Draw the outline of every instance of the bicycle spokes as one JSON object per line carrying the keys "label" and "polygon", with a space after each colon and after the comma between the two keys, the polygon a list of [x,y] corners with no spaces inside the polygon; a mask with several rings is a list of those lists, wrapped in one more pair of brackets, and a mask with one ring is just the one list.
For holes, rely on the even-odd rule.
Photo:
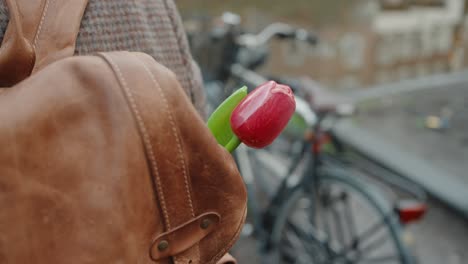
{"label": "bicycle spokes", "polygon": [[371,214],[373,210],[370,208],[365,208],[363,201],[347,192],[347,190],[340,190],[335,187],[324,187],[319,194],[320,215],[318,220],[319,224],[327,234],[328,238],[328,242],[327,246],[332,253],[330,259],[334,261],[333,263],[391,263],[391,260],[399,260],[398,252],[392,248],[392,241],[387,229],[387,221],[391,221],[394,216],[391,211],[385,216]]}

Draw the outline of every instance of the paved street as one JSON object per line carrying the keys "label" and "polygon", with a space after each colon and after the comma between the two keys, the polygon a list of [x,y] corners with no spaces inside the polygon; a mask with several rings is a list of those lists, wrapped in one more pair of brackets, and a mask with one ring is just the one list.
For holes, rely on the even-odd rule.
{"label": "paved street", "polygon": [[[458,180],[468,185],[468,139],[468,81],[467,83],[445,88],[425,90],[389,97],[379,100],[367,102],[367,106],[362,107],[356,122],[359,127],[367,129],[380,136],[389,142],[404,147],[405,151],[426,161],[451,175],[456,176]],[[429,116],[445,118],[446,122],[441,129],[430,129],[426,127]]]}
{"label": "paved street", "polygon": [[[379,135],[388,142],[401,146],[407,153],[416,156],[447,174],[446,181],[451,181],[468,186],[468,82],[447,87],[423,90],[401,95],[388,97],[372,103],[360,113],[356,121],[357,125]],[[429,213],[422,223],[409,228],[414,237],[416,253],[421,257],[421,263],[447,263],[451,264],[468,263],[468,253],[465,248],[468,243],[468,221],[460,217],[435,200],[431,200]],[[445,119],[446,124],[438,124],[443,127],[437,128],[437,124],[430,124],[428,116]],[[433,129],[428,127],[435,125]]]}
{"label": "paved street", "polygon": [[431,200],[429,204],[429,210],[427,215],[422,222],[409,228],[414,239],[415,251],[419,257],[422,264],[463,264],[468,263],[468,253],[467,249],[468,241],[468,223],[462,218],[458,216],[437,201]]}

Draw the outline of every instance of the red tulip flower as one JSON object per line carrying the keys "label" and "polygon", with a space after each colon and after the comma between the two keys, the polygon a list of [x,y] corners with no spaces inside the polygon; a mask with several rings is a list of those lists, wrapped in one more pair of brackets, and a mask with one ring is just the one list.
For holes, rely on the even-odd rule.
{"label": "red tulip flower", "polygon": [[262,148],[272,143],[276,137],[280,134],[287,124],[294,112],[296,104],[293,93],[289,86],[278,84],[272,80],[258,87],[246,96],[233,111],[230,119],[232,131],[244,144],[254,148]]}

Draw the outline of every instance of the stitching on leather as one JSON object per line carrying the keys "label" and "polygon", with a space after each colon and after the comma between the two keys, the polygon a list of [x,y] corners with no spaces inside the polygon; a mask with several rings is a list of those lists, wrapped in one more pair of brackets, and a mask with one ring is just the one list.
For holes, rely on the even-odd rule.
{"label": "stitching on leather", "polygon": [[42,13],[41,19],[37,30],[36,33],[34,40],[34,44],[35,49],[38,49],[37,43],[40,35],[42,31],[42,29],[43,23],[48,12],[49,3],[54,0],[46,0],[46,3]]}
{"label": "stitching on leather", "polygon": [[[180,143],[180,134],[177,130],[173,116],[169,109],[168,105],[169,105],[166,97],[164,93],[156,79],[153,74],[148,68],[143,60],[140,60],[145,70],[151,77],[153,82],[158,89],[161,95],[164,102],[166,113],[168,116],[172,127],[173,135],[176,139],[176,142],[178,146],[178,155],[182,163],[183,169],[184,181],[186,193],[188,199],[192,217],[195,217],[194,209],[189,187],[187,174],[186,169],[185,161],[183,155],[183,149]],[[196,248],[197,254],[196,258],[199,262],[200,254],[198,247],[199,247],[199,241],[192,248]],[[173,256],[175,262],[178,263],[178,256]]]}
{"label": "stitching on leather", "polygon": [[152,145],[149,139],[146,127],[139,111],[132,92],[129,88],[121,71],[117,64],[111,58],[104,54],[99,54],[104,57],[105,57],[112,67],[117,75],[122,87],[130,103],[131,108],[136,118],[139,125],[140,131],[143,137],[144,145],[150,159],[151,165],[154,171],[156,178],[158,192],[160,195],[161,205],[163,212],[164,218],[167,226],[167,230],[171,228],[166,205],[165,200],[165,196],[162,189],[159,172],[154,154]]}
{"label": "stitching on leather", "polygon": [[146,72],[150,75],[153,82],[158,89],[161,95],[164,102],[165,111],[169,119],[170,124],[172,129],[173,136],[176,138],[176,142],[178,151],[178,157],[182,165],[184,180],[186,194],[188,199],[192,217],[195,216],[193,204],[190,192],[188,181],[187,171],[185,161],[183,154],[183,149],[182,145],[180,141],[180,134],[177,130],[177,128],[175,125],[175,121],[171,111],[169,109],[169,104],[165,95],[159,84],[156,80],[154,75],[148,68],[144,62],[141,62]]}
{"label": "stitching on leather", "polygon": [[[19,16],[19,7],[17,2],[16,1],[12,1],[11,4],[14,5],[17,12],[15,12],[17,16]],[[34,66],[35,60],[35,56],[34,54],[30,54],[29,59],[29,63]],[[19,22],[19,17],[17,17],[16,16],[15,20],[17,24],[17,27],[22,27]],[[11,45],[11,38],[10,38],[7,43],[4,44],[4,46],[9,45],[7,44]],[[9,11],[11,15],[15,15],[11,10]],[[4,51],[6,49],[2,49],[0,52]],[[22,32],[25,30],[22,28],[21,29]],[[30,44],[29,41],[28,43]]]}

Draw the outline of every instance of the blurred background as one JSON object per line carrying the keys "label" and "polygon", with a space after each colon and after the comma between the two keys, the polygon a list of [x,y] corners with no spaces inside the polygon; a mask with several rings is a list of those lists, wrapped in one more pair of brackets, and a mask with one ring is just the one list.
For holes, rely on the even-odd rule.
{"label": "blurred background", "polygon": [[[335,126],[335,133],[345,145],[349,145],[423,190],[429,195],[426,201],[428,210],[420,221],[404,226],[403,239],[415,256],[415,263],[468,263],[468,113],[468,0],[242,0],[230,1],[208,0],[176,0],[189,36],[194,56],[201,67],[208,89],[213,86],[209,83],[216,79],[218,86],[226,87],[228,82],[214,76],[213,67],[221,68],[219,45],[205,40],[213,36],[213,29],[220,28],[220,15],[231,12],[223,21],[236,29],[236,34],[257,34],[272,23],[280,22],[312,32],[320,39],[316,46],[298,41],[286,42],[284,38],[274,39],[263,47],[268,50],[268,57],[252,70],[263,76],[280,76],[289,80],[311,80],[324,89],[348,99],[356,106],[357,114]],[[233,252],[241,263],[261,263],[263,257],[258,253],[255,232],[244,231]],[[380,186],[384,194],[398,192],[377,177],[372,176],[367,181]],[[322,263],[360,263],[328,260]],[[224,50],[236,47],[220,46]],[[371,263],[401,263],[377,261]]]}
{"label": "blurred background", "polygon": [[296,59],[284,60],[282,44],[274,43],[272,48],[277,56],[272,56],[265,70],[273,73],[310,75],[328,87],[341,90],[363,88],[372,85],[420,77],[433,74],[457,71],[468,65],[468,43],[463,39],[468,37],[468,10],[463,0],[330,0],[326,1],[310,0],[298,0],[282,1],[276,0],[236,1],[178,0],[177,4],[184,17],[220,15],[222,12],[229,11],[241,14],[242,22],[249,31],[257,32],[270,23],[279,21],[289,23],[313,30],[320,36],[321,42],[316,48],[304,50]]}

